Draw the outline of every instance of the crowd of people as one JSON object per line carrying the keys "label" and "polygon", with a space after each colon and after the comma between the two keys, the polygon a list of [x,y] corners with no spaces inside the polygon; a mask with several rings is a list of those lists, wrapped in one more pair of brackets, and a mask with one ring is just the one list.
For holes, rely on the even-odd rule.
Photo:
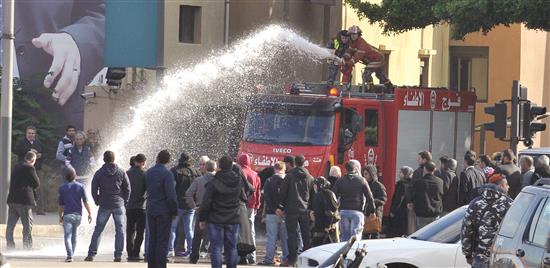
{"label": "crowd of people", "polygon": [[[187,258],[191,264],[210,254],[211,267],[221,267],[224,261],[229,268],[240,264],[253,264],[295,266],[300,252],[314,246],[348,240],[354,235],[361,235],[364,240],[407,235],[464,205],[469,205],[463,224],[462,237],[463,253],[474,267],[485,267],[488,257],[488,249],[503,217],[521,188],[534,184],[538,179],[550,177],[549,157],[543,155],[534,160],[529,156],[524,156],[518,161],[511,149],[489,156],[467,151],[463,159],[463,171],[457,172],[458,161],[446,156],[440,157],[437,166],[428,150],[418,153],[418,168],[400,167],[394,193],[390,201],[376,166],[370,164],[363,167],[359,161],[351,160],[344,165],[344,172],[337,166],[331,166],[328,178],[311,176],[305,165],[306,159],[302,156],[288,156],[258,174],[251,167],[249,155],[243,154],[234,159],[226,155],[215,161],[201,155],[197,164],[188,152],[181,153],[174,166],[170,166],[173,157],[166,149],[157,154],[154,165],[148,168],[146,155],[140,154],[131,157],[129,170],[125,170],[115,163],[115,153],[107,150],[103,154],[103,166],[94,172],[91,181],[91,199],[86,195],[85,186],[77,178],[90,176],[94,155],[85,142],[86,136],[69,126],[67,134],[59,143],[57,157],[63,164],[63,178],[67,181],[58,189],[59,221],[63,226],[68,263],[72,261],[77,242],[77,231],[85,208],[88,222],[93,221],[90,201],[98,207],[93,232],[85,261],[94,261],[105,226],[112,215],[115,227],[115,241],[114,262],[121,262],[125,243],[128,261],[143,261],[145,256],[150,267],[166,267],[167,258],[175,256]],[[40,180],[36,171],[39,166],[41,147],[35,140],[36,128],[28,127],[26,135],[26,150],[20,144],[15,151],[23,157],[13,170],[8,200],[9,211],[6,237],[8,248],[16,247],[13,237],[14,227],[20,218],[23,225],[23,248],[32,248],[32,208],[36,203]],[[266,253],[262,261],[256,255],[256,218],[266,225]],[[390,202],[389,222],[382,228],[385,202]],[[145,247],[144,255],[140,252],[143,242]],[[283,254],[276,254],[278,246]]]}

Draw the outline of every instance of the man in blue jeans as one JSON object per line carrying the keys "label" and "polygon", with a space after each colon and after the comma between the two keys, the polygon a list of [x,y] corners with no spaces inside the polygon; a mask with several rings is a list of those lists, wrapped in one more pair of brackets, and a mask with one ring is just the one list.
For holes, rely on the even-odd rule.
{"label": "man in blue jeans", "polygon": [[90,207],[88,203],[84,187],[81,183],[75,182],[76,174],[75,170],[72,168],[66,168],[63,173],[67,182],[59,188],[58,194],[59,210],[58,208],[59,216],[59,222],[63,225],[64,231],[64,239],[67,255],[66,262],[73,262],[73,254],[76,248],[77,236],[77,229],[81,222],[82,210],[82,204],[83,202],[88,214],[88,222],[91,223],[92,219]]}
{"label": "man in blue jeans", "polygon": [[239,229],[239,215],[240,197],[243,190],[243,184],[241,176],[232,170],[233,162],[231,158],[227,156],[223,156],[219,161],[218,165],[221,170],[216,174],[214,179],[208,183],[200,208],[199,216],[201,229],[206,229],[208,224],[208,233],[210,237],[211,245],[211,268],[222,268],[222,245],[224,248],[225,260],[228,268],[237,267],[238,257],[237,248],[237,244]]}
{"label": "man in blue jeans", "polygon": [[[340,241],[347,241],[354,235],[357,228],[362,228],[364,223],[364,215],[370,216],[374,215],[375,209],[374,201],[372,193],[365,178],[361,177],[359,168],[351,161],[350,161],[345,164],[347,174],[336,182],[333,188],[336,197],[340,199],[340,226],[341,236]],[[363,214],[363,208],[366,204],[365,214]]]}
{"label": "man in blue jeans", "polygon": [[[182,152],[178,161],[178,165],[171,169],[176,183],[175,187],[178,203],[178,217],[172,222],[171,231],[168,248],[168,256],[170,257],[174,256],[174,249],[179,250],[178,255],[181,256],[186,257],[190,255],[192,250],[193,230],[193,225],[194,209],[187,204],[185,197],[186,192],[195,179],[200,176],[200,171],[192,166],[193,160],[187,152]],[[183,228],[184,236],[179,235],[176,242],[176,233],[179,228]],[[187,250],[183,251],[185,247],[185,243],[187,243]],[[178,246],[176,248],[175,241]]]}
{"label": "man in blue jeans", "polygon": [[280,188],[285,176],[285,163],[280,161],[274,164],[275,174],[267,179],[264,185],[264,218],[266,226],[266,234],[267,238],[266,245],[266,254],[264,260],[260,265],[273,265],[275,264],[274,260],[276,249],[277,240],[279,240],[282,248],[283,255],[281,259],[281,266],[285,266],[288,265],[288,259],[287,232],[284,218],[276,214],[276,210],[280,202],[279,193]]}
{"label": "man in blue jeans", "polygon": [[176,217],[177,213],[177,201],[175,187],[175,183],[173,175],[166,166],[170,161],[171,156],[168,151],[164,150],[157,155],[157,162],[155,166],[149,169],[146,173],[146,181],[147,203],[146,211],[147,217],[147,231],[149,239],[147,246],[147,260],[149,268],[166,268],[167,258],[168,245],[167,241],[170,234],[170,228],[172,219]]}
{"label": "man in blue jeans", "polygon": [[124,245],[125,205],[127,204],[130,194],[130,186],[129,179],[125,171],[119,167],[114,163],[115,157],[113,151],[105,151],[103,158],[105,164],[93,175],[91,191],[95,203],[99,208],[97,214],[96,224],[89,247],[88,254],[84,261],[93,261],[94,257],[97,253],[98,248],[104,228],[111,215],[113,216],[115,227],[115,243],[114,262],[121,262],[121,258]]}

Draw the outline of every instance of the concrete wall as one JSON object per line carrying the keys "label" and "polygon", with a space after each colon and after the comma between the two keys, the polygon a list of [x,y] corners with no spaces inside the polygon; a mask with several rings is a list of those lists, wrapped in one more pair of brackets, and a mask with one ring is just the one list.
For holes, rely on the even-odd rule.
{"label": "concrete wall", "polygon": [[[165,1],[165,14],[164,55],[164,65],[169,69],[181,66],[208,55],[211,51],[223,47],[224,27],[224,1],[179,0]],[[200,42],[195,44],[183,43],[179,43],[179,15],[180,5],[201,6],[201,35]]]}
{"label": "concrete wall", "polygon": [[[521,59],[520,82],[528,88],[528,99],[539,105],[545,106],[550,110],[550,32],[530,30],[521,25]],[[550,130],[547,130],[536,135],[534,141],[534,147],[550,147]],[[547,128],[550,129],[550,120],[548,118],[541,121],[547,124]]]}
{"label": "concrete wall", "polygon": [[[462,40],[450,40],[450,46],[478,46],[489,47],[488,64],[488,101],[485,103],[478,102],[476,106],[476,112],[475,121],[476,125],[484,123],[493,120],[492,116],[484,113],[484,107],[493,106],[496,102],[506,99],[511,99],[511,93],[512,81],[520,79],[521,53],[521,25],[511,25],[510,27],[500,26],[495,28],[486,35],[479,33],[473,33],[469,34]],[[500,151],[509,147],[509,144],[495,139],[492,132],[487,132],[486,139],[486,153],[490,154],[496,151]],[[476,133],[474,140],[474,149],[479,151],[479,133]],[[510,109],[508,109],[508,116],[510,116]]]}

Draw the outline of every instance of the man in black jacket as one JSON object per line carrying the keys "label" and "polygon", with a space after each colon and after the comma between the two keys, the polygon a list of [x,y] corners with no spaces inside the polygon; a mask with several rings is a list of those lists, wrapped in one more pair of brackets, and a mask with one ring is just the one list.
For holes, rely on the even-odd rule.
{"label": "man in black jacket", "polygon": [[32,224],[33,222],[31,208],[36,205],[35,194],[40,182],[35,170],[34,165],[36,162],[36,154],[30,151],[26,153],[22,163],[16,165],[12,173],[9,193],[7,198],[8,208],[8,216],[6,230],[6,240],[8,248],[15,248],[15,244],[13,236],[14,229],[20,217],[23,227],[23,247],[27,249],[32,249]]}
{"label": "man in black jacket", "polygon": [[354,163],[350,161],[345,164],[347,174],[336,182],[333,191],[340,200],[340,205],[339,209],[341,218],[340,223],[341,241],[348,241],[355,233],[355,229],[364,227],[364,219],[365,215],[369,216],[373,215],[374,217],[376,211],[373,196],[367,181],[359,174]]}
{"label": "man in black jacket", "polygon": [[143,241],[146,221],[145,205],[146,187],[146,178],[145,171],[146,157],[142,154],[137,154],[133,159],[134,165],[126,172],[129,178],[131,191],[129,200],[126,206],[126,213],[127,219],[126,234],[128,261],[140,261],[140,249]]}
{"label": "man in black jacket", "polygon": [[418,153],[417,164],[418,162],[419,166],[414,172],[412,178],[413,181],[421,179],[423,176],[423,168],[425,164],[426,163],[432,161],[432,155],[430,152],[426,151],[423,151]]}
{"label": "man in black jacket", "polygon": [[438,219],[443,210],[443,181],[439,178],[433,175],[435,168],[435,163],[431,162],[424,163],[424,174],[421,179],[413,182],[413,195],[412,199],[415,213],[416,213],[416,227],[419,229]]}
{"label": "man in black jacket", "polygon": [[225,260],[228,268],[236,267],[238,260],[237,243],[239,231],[239,224],[240,220],[239,215],[240,198],[243,190],[242,179],[240,175],[232,171],[233,163],[232,159],[227,156],[223,156],[218,163],[221,170],[216,174],[214,179],[206,187],[205,193],[199,209],[200,225],[201,229],[208,228],[211,244],[211,267],[222,267],[222,247],[224,247],[226,258]]}
{"label": "man in black jacket", "polygon": [[473,151],[467,151],[464,157],[464,171],[460,174],[458,186],[459,186],[458,195],[458,205],[460,206],[468,204],[473,199],[478,196],[477,189],[481,186],[486,183],[486,178],[482,171],[474,166],[478,155]]}
{"label": "man in black jacket", "polygon": [[508,194],[513,200],[520,193],[521,189],[521,172],[520,168],[516,164],[516,158],[514,153],[511,149],[503,150],[502,157],[502,162],[499,167],[502,173],[506,178],[509,184],[509,189]]}
{"label": "man in black jacket", "polygon": [[[27,126],[25,133],[25,137],[18,141],[15,146],[13,151],[18,157],[18,161],[23,162],[25,156],[27,152],[32,151],[36,154],[36,162],[34,166],[37,172],[40,172],[43,160],[43,146],[41,142],[36,138],[37,132],[36,127],[32,126]],[[44,207],[45,203],[44,196],[43,187],[39,187],[37,193],[36,199],[37,204],[36,211],[38,215],[45,215],[44,211]]]}
{"label": "man in black jacket", "polygon": [[539,179],[544,178],[550,178],[550,164],[549,166],[550,161],[549,157],[545,155],[542,155],[537,158],[535,165],[535,170],[531,178],[530,183],[532,185],[536,183]]}
{"label": "man in black jacket", "polygon": [[287,238],[287,233],[284,218],[276,214],[276,210],[280,202],[280,194],[279,196],[280,187],[284,180],[286,168],[285,162],[278,161],[274,166],[275,174],[268,178],[264,186],[264,213],[263,217],[266,225],[266,254],[262,265],[275,265],[274,260],[276,248],[276,243],[279,238],[283,254],[281,260],[281,264],[286,264],[288,255]]}
{"label": "man in black jacket", "polygon": [[[193,181],[201,175],[200,171],[192,166],[193,161],[191,157],[187,152],[182,152],[178,161],[178,165],[171,169],[175,179],[177,199],[178,199],[178,216],[172,223],[168,249],[169,256],[173,256],[175,248],[182,251],[178,253],[184,257],[189,256],[192,251],[193,229],[194,208],[191,208],[187,203],[185,199],[185,195]],[[178,229],[183,229],[183,235],[179,235]],[[187,250],[185,250],[185,245],[187,242]],[[174,245],[175,241],[178,246]]]}
{"label": "man in black jacket", "polygon": [[300,155],[295,157],[295,168],[288,172],[280,188],[280,203],[276,213],[279,215],[285,215],[288,238],[288,248],[289,252],[288,261],[288,265],[295,265],[297,260],[298,248],[298,234],[297,229],[299,223],[299,227],[303,242],[303,250],[310,248],[310,221],[308,213],[311,206],[310,202],[314,194],[314,190],[313,185],[314,181],[308,170],[304,166],[305,160],[304,156]]}

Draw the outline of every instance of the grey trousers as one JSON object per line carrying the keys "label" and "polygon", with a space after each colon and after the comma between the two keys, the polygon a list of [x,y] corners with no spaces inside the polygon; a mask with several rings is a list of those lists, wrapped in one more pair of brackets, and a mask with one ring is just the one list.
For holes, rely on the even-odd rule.
{"label": "grey trousers", "polygon": [[23,238],[23,247],[26,249],[32,249],[32,228],[33,224],[32,211],[31,212],[32,206],[17,204],[8,204],[8,216],[6,230],[6,240],[8,248],[15,248],[15,244],[13,236],[14,230],[17,223],[20,218],[23,226],[23,232],[22,230]]}

